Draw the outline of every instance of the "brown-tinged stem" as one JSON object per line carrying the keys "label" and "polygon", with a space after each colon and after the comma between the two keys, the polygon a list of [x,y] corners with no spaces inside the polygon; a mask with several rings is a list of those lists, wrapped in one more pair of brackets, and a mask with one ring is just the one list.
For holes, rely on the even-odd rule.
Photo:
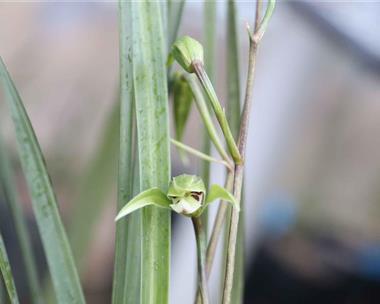
{"label": "brown-tinged stem", "polygon": [[[236,164],[233,185],[233,194],[240,203],[243,180],[244,170],[244,163],[251,110],[252,106],[252,95],[256,63],[256,57],[258,45],[261,39],[269,19],[270,18],[274,8],[274,1],[270,1],[268,4],[266,13],[263,21],[260,22],[260,16],[261,0],[256,2],[255,33],[250,35],[248,71],[244,104],[241,120],[238,142],[238,148],[243,161],[241,164]],[[233,283],[235,260],[236,245],[239,219],[239,211],[234,208],[233,207],[231,216],[228,234],[228,245],[227,252],[226,269],[224,281],[222,304],[230,304],[231,294]]]}
{"label": "brown-tinged stem", "polygon": [[206,271],[206,244],[207,240],[206,237],[206,233],[202,224],[201,217],[192,217],[193,226],[194,228],[197,246],[198,271],[199,283],[199,287],[201,295],[202,304],[209,304],[209,297],[207,280]]}
{"label": "brown-tinged stem", "polygon": [[[209,242],[208,243],[206,257],[206,275],[207,279],[209,278],[213,264],[218,243],[224,224],[227,212],[228,206],[225,202],[221,201],[219,205],[217,213],[212,230]],[[233,181],[233,177],[234,171],[229,171],[226,179],[226,183],[225,187],[227,190],[232,192]],[[197,291],[196,302],[197,304],[201,304],[201,296],[199,288]]]}

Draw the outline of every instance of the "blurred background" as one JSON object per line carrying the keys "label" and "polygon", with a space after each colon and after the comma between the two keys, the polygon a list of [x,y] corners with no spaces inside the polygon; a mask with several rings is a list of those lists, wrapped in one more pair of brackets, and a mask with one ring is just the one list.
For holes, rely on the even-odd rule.
{"label": "blurred background", "polygon": [[[280,1],[259,50],[246,175],[246,280],[245,303],[380,303],[380,33],[378,27],[380,15],[380,2],[346,1],[322,2],[316,1]],[[74,252],[81,271],[88,303],[110,303],[112,280],[118,137],[118,41],[117,4],[113,2],[52,3],[0,2],[0,53],[13,77],[28,111],[43,150]],[[191,224],[186,219],[176,218],[173,223],[171,303],[191,304],[195,288],[195,245]],[[14,165],[18,171],[17,184],[34,243],[43,280],[46,267],[26,188],[19,165],[14,133],[8,111],[1,95],[0,106],[0,130],[10,148]],[[23,303],[28,303],[27,294],[18,245],[7,207],[0,195],[0,228],[4,236]],[[217,91],[223,102],[225,97],[226,3],[217,2]],[[254,2],[237,1],[242,89],[245,83],[248,42],[244,22],[254,20]],[[188,34],[202,41],[203,1],[188,1],[185,6],[180,34]],[[184,142],[200,148],[197,136],[202,126],[194,110]],[[198,162],[194,158],[184,167],[173,148],[173,174],[197,172]],[[211,278],[212,296],[215,303],[220,282],[217,268]],[[214,182],[223,183],[223,169],[213,165],[212,178]]]}

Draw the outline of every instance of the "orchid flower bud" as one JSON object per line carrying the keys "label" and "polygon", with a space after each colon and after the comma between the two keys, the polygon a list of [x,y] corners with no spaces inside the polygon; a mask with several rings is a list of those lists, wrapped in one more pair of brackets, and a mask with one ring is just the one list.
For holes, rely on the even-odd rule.
{"label": "orchid flower bud", "polygon": [[203,65],[204,59],[203,48],[201,44],[196,40],[188,36],[183,36],[175,41],[172,47],[171,54],[178,63],[189,73],[194,73],[195,71],[193,66],[193,62],[201,62]]}

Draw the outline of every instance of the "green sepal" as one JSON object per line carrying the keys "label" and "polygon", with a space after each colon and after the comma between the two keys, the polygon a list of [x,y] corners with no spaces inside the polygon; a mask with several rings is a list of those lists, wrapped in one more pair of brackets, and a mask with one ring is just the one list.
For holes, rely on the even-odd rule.
{"label": "green sepal", "polygon": [[175,41],[171,49],[171,53],[174,58],[188,73],[194,73],[193,62],[201,62],[203,65],[204,59],[203,48],[201,44],[196,40],[188,36],[183,36]]}
{"label": "green sepal", "polygon": [[232,204],[234,208],[236,208],[239,212],[240,210],[239,202],[236,199],[229,191],[222,187],[216,184],[215,184],[213,185],[212,185],[208,194],[204,205],[203,208],[204,209],[212,202],[218,199],[220,199],[226,202],[228,202]]}
{"label": "green sepal", "polygon": [[120,211],[114,220],[116,221],[129,214],[141,208],[152,205],[158,207],[170,209],[170,205],[171,201],[167,197],[159,188],[152,188],[142,192],[136,196],[125,205]]}

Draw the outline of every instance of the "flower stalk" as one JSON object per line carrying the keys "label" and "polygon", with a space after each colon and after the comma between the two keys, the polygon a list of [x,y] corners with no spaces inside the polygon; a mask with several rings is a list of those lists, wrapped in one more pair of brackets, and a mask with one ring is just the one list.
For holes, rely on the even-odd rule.
{"label": "flower stalk", "polygon": [[209,304],[209,298],[207,278],[206,269],[206,243],[207,245],[206,233],[202,224],[201,217],[192,217],[192,221],[194,229],[196,239],[197,247],[197,256],[199,284],[200,294],[201,294],[202,304]]}
{"label": "flower stalk", "polygon": [[237,146],[228,123],[225,112],[220,103],[214,89],[212,84],[205,70],[202,62],[195,59],[192,63],[195,72],[210,102],[215,114],[224,136],[226,141],[227,146],[232,157],[235,163],[241,164],[242,160]]}
{"label": "flower stalk", "polygon": [[[252,95],[256,63],[257,49],[274,9],[275,5],[275,0],[270,0],[268,3],[265,15],[262,21],[259,23],[259,9],[261,6],[261,0],[258,0],[256,8],[256,19],[255,24],[260,24],[259,25],[252,34],[249,30],[249,56],[247,80],[244,104],[241,120],[238,142],[239,151],[243,160],[245,156],[252,102]],[[231,216],[228,234],[228,242],[226,268],[223,291],[222,304],[231,304],[231,297],[235,264],[236,245],[239,220],[239,212],[233,208]],[[240,201],[243,182],[244,164],[236,164],[233,185],[233,194],[237,201]]]}

